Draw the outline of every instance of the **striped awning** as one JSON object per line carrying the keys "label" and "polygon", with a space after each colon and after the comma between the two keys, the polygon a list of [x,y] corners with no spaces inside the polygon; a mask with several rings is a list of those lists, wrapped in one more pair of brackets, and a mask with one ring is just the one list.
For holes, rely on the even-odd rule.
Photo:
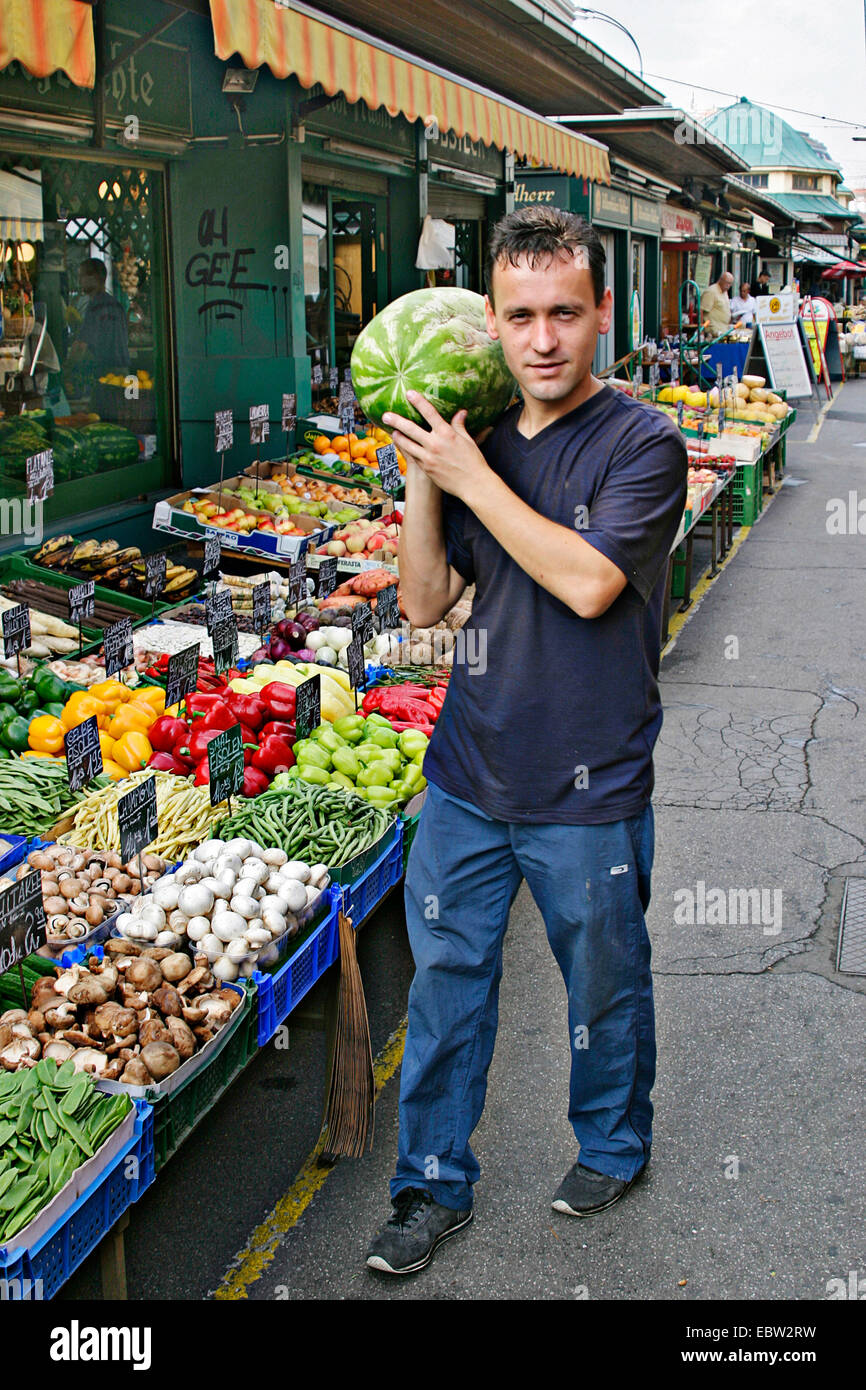
{"label": "striped awning", "polygon": [[42,241],[43,234],[43,221],[16,217],[8,217],[0,216],[0,241]]}
{"label": "striped awning", "polygon": [[93,88],[95,83],[95,52],[91,4],[79,0],[0,0],[0,70],[16,60],[35,76],[45,77],[59,70],[66,72],[75,86]]}
{"label": "striped awning", "polygon": [[424,62],[416,57],[328,17],[267,0],[210,0],[216,55],[225,61],[237,52],[249,69],[267,65],[278,79],[294,74],[305,89],[319,83],[330,97],[341,91],[351,104],[363,100],[372,111],[382,106],[394,117],[401,114],[410,122],[433,117],[440,129],[509,151],[533,163],[603,184],[611,182],[606,146],[575,134],[488,91]]}

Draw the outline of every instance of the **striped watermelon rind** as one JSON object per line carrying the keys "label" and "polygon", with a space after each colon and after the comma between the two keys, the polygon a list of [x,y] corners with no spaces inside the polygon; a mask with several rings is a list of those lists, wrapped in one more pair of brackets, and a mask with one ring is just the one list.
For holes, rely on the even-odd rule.
{"label": "striped watermelon rind", "polygon": [[360,333],[352,350],[351,369],[354,389],[365,416],[380,426],[385,413],[390,411],[421,424],[424,420],[405,398],[408,390],[420,391],[447,421],[460,409],[468,410],[467,427],[472,434],[493,423],[511,402],[516,386],[505,362],[500,343],[490,338],[486,329],[484,301],[480,295],[464,289],[443,287],[415,290],[391,302]]}

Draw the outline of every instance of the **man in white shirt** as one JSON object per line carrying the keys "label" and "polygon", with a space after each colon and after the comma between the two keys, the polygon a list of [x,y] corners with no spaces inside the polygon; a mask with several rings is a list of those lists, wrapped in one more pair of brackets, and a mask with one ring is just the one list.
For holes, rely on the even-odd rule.
{"label": "man in white shirt", "polygon": [[731,303],[728,293],[733,283],[733,275],[725,270],[719,277],[718,281],[701,292],[701,315],[705,328],[715,336],[722,336],[731,325]]}
{"label": "man in white shirt", "polygon": [[753,327],[756,308],[756,298],[751,295],[749,282],[743,282],[740,287],[739,295],[734,297],[731,303],[731,317],[733,324],[745,327]]}

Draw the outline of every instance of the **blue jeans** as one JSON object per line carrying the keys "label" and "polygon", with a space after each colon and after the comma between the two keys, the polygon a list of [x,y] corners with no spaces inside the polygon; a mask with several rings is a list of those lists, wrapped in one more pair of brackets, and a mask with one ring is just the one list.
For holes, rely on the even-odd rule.
{"label": "blue jeans", "polygon": [[391,1196],[409,1186],[425,1186],[442,1205],[459,1210],[469,1208],[480,1169],[468,1142],[482,1114],[497,1028],[503,941],[513,900],[524,876],[540,911],[567,990],[571,1068],[569,1115],[584,1166],[625,1181],[635,1176],[649,1159],[656,1055],[649,941],[643,914],[649,902],[654,839],[652,807],[629,819],[601,825],[521,824],[499,821],[430,784],[411,855],[405,887],[407,926],[416,969],[409,997],[409,1022],[401,1074],[399,1152]]}

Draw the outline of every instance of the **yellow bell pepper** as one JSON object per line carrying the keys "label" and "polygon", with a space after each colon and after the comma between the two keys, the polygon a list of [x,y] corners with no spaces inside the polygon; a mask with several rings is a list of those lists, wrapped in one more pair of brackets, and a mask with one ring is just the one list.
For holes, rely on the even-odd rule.
{"label": "yellow bell pepper", "polygon": [[119,707],[130,699],[131,693],[130,689],[118,680],[111,678],[97,683],[89,688],[88,693],[104,703],[109,713],[113,715]]}
{"label": "yellow bell pepper", "polygon": [[165,690],[158,686],[142,686],[134,689],[131,693],[131,700],[136,703],[146,703],[156,710],[157,715],[162,714],[165,708]]}
{"label": "yellow bell pepper", "polygon": [[38,750],[28,749],[23,751],[20,755],[22,757],[39,758],[44,759],[61,760],[64,755],[51,753]]}
{"label": "yellow bell pepper", "polygon": [[118,739],[128,731],[138,731],[144,733],[156,719],[151,708],[137,705],[130,701],[119,709],[108,724],[107,731],[111,738]]}
{"label": "yellow bell pepper", "polygon": [[66,731],[81,724],[85,719],[96,716],[100,727],[104,727],[109,716],[105,706],[100,700],[92,696],[88,692],[82,691],[73,693],[68,699],[59,720]]}
{"label": "yellow bell pepper", "polygon": [[63,750],[66,730],[60,719],[49,715],[43,715],[37,717],[30,722],[28,730],[28,741],[31,750],[44,753],[55,754]]}
{"label": "yellow bell pepper", "polygon": [[117,740],[112,751],[112,761],[125,768],[127,773],[140,770],[147,765],[153,750],[145,734],[134,729],[122,734]]}
{"label": "yellow bell pepper", "polygon": [[129,776],[129,771],[124,767],[111,759],[103,759],[103,772],[114,781],[119,781]]}
{"label": "yellow bell pepper", "polygon": [[110,736],[106,730],[99,731],[99,739],[103,762],[112,758],[112,751],[116,740]]}

